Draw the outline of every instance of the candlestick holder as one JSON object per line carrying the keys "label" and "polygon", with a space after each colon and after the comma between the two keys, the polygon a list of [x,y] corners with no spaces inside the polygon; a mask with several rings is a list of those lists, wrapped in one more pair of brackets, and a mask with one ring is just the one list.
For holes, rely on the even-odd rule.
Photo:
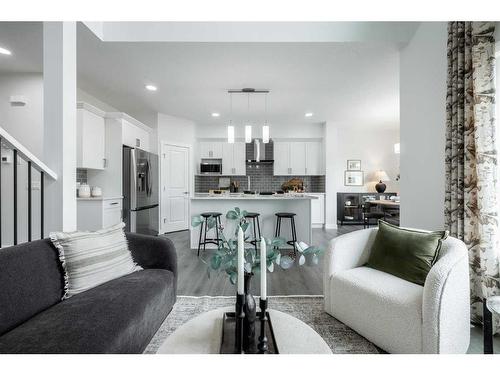
{"label": "candlestick holder", "polygon": [[236,326],[235,339],[235,353],[239,354],[243,354],[243,331],[244,323],[243,325],[245,315],[244,311],[245,299],[245,294],[237,294],[236,299],[236,304],[235,315],[236,323],[235,321]]}
{"label": "candlestick holder", "polygon": [[266,335],[267,315],[267,299],[260,299],[259,305],[261,310],[260,315],[260,334],[259,338],[258,349],[260,354],[266,354],[268,351],[268,340]]}

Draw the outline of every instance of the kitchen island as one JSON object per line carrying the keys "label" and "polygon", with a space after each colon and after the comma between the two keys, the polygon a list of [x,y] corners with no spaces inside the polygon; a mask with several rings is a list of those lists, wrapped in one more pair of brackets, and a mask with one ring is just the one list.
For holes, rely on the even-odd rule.
{"label": "kitchen island", "polygon": [[[221,220],[224,230],[225,235],[229,236],[234,232],[236,227],[234,222],[226,220],[225,216],[228,211],[238,207],[243,211],[260,213],[260,221],[261,235],[267,238],[274,238],[276,218],[275,214],[279,212],[292,212],[296,214],[295,219],[295,223],[298,241],[302,241],[308,244],[312,243],[311,200],[318,197],[302,194],[278,194],[270,195],[248,194],[218,194],[198,193],[191,197],[191,216],[199,215],[203,212],[218,212],[222,213]],[[288,240],[292,239],[291,233],[290,220],[286,219],[282,219],[281,230],[281,236]],[[198,247],[199,235],[199,226],[190,230],[191,249],[195,249]],[[246,235],[250,235],[253,240],[253,229],[251,224],[248,229]],[[213,229],[206,237],[214,237]],[[207,248],[214,248],[216,245],[207,245]]]}

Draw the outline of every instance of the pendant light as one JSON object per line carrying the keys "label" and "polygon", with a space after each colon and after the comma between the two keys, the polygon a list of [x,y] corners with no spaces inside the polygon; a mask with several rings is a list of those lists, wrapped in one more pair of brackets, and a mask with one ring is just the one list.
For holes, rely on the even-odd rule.
{"label": "pendant light", "polygon": [[228,126],[227,127],[227,142],[231,144],[235,142],[235,138],[234,127],[232,124],[232,93],[230,93],[230,121]]}
{"label": "pendant light", "polygon": [[263,143],[269,143],[270,138],[269,137],[269,127],[267,124],[267,92],[265,95],[265,123],[262,128],[262,135]]}
{"label": "pendant light", "polygon": [[245,128],[245,143],[251,143],[252,139],[252,126],[250,125],[246,125]]}
{"label": "pendant light", "polygon": [[234,127],[235,126],[229,125],[227,128],[227,134],[228,142],[229,144],[233,144],[235,142]]}
{"label": "pendant light", "polygon": [[[251,143],[252,141],[252,127],[250,124],[246,124],[248,125],[245,125],[245,143]],[[250,122],[249,118],[250,114],[250,95],[248,92],[247,97],[247,121]]]}

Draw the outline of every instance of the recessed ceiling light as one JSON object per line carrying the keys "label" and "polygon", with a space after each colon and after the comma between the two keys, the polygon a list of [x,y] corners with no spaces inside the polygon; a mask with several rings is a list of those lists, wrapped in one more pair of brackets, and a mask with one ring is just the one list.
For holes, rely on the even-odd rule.
{"label": "recessed ceiling light", "polygon": [[6,55],[10,55],[12,54],[10,50],[0,47],[0,54]]}
{"label": "recessed ceiling light", "polygon": [[148,84],[148,85],[145,86],[146,89],[150,91],[157,91],[157,87],[153,85]]}
{"label": "recessed ceiling light", "polygon": [[305,112],[305,117],[312,117],[313,115],[313,113],[311,112],[307,112],[306,114]]}
{"label": "recessed ceiling light", "polygon": [[214,112],[210,114],[212,115],[210,116],[215,117],[220,117],[220,114],[216,112]]}

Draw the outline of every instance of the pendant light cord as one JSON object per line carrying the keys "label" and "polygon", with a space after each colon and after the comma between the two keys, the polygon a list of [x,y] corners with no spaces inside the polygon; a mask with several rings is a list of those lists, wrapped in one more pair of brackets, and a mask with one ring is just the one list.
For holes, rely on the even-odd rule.
{"label": "pendant light cord", "polygon": [[266,92],[265,97],[265,125],[267,125],[267,103],[268,95]]}

